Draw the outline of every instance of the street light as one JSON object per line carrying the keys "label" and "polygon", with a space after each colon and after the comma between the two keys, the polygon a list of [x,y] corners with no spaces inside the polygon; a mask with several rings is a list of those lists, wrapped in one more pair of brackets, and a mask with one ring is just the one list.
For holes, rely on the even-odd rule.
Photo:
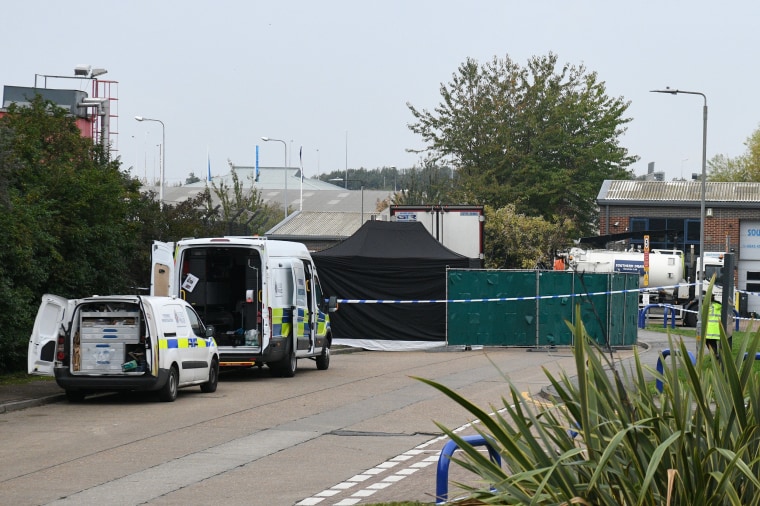
{"label": "street light", "polygon": [[159,187],[159,202],[160,210],[163,210],[164,198],[164,182],[165,160],[165,126],[163,122],[158,119],[148,118],[140,116],[135,116],[135,119],[140,122],[145,121],[151,121],[160,123],[162,127],[161,161],[159,178],[160,176]]}
{"label": "street light", "polygon": [[[704,256],[705,218],[706,171],[706,149],[708,109],[706,95],[700,92],[679,90],[667,87],[663,90],[650,90],[654,93],[662,93],[675,95],[682,94],[698,95],[702,97],[704,102],[703,109],[703,131],[702,154],[701,198],[700,217],[700,271],[705,272]],[[702,314],[704,274],[700,276],[700,285],[698,290],[697,336],[705,337],[701,335],[701,320]]]}
{"label": "street light", "polygon": [[284,149],[285,178],[284,197],[285,216],[287,219],[288,213],[288,205],[287,190],[288,168],[288,150],[287,143],[283,140],[279,139],[271,138],[265,136],[260,138],[266,142],[270,141],[279,142],[283,143]]}
{"label": "street light", "polygon": [[355,182],[359,182],[361,186],[361,223],[363,226],[364,220],[364,184],[363,180],[353,179],[333,178],[328,181],[344,181],[346,185],[350,181]]}

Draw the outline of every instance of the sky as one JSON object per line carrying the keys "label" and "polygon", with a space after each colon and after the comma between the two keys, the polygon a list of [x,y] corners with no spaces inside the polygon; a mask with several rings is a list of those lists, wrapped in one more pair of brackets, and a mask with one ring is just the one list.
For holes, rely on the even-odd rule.
{"label": "sky", "polygon": [[[626,116],[632,119],[619,143],[640,160],[631,167],[637,175],[646,174],[649,161],[670,180],[702,172],[703,98],[698,95],[666,95],[649,92],[667,87],[705,94],[708,106],[707,159],[719,154],[734,157],[746,152],[745,140],[760,126],[760,68],[755,57],[760,44],[760,4],[754,1],[650,0],[627,2],[580,0],[471,0],[467,2],[448,0],[236,0],[176,0],[84,1],[25,0],[5,3],[0,13],[1,85],[38,86],[89,90],[87,80],[45,78],[41,76],[73,76],[76,65],[86,64],[109,71],[100,78],[118,82],[111,89],[118,99],[113,127],[115,152],[136,177],[157,180],[163,132],[166,185],[181,183],[192,172],[198,176],[227,174],[230,164],[254,166],[258,147],[259,166],[302,166],[306,178],[336,170],[370,169],[393,166],[402,169],[420,165],[423,140],[407,128],[414,120],[407,104],[432,111],[441,101],[440,86],[451,82],[459,66],[470,57],[482,63],[508,56],[522,66],[532,57],[556,53],[561,64],[582,65],[605,83],[607,94],[630,102]],[[159,119],[161,123],[135,121],[135,116]]]}

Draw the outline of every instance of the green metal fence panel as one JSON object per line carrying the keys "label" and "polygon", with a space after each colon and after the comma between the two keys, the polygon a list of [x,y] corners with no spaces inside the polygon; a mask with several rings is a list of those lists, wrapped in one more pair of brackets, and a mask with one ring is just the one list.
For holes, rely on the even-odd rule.
{"label": "green metal fence panel", "polygon": [[574,322],[575,318],[574,308],[577,300],[574,287],[576,279],[571,271],[540,271],[540,290],[538,295],[542,297],[559,296],[550,298],[542,298],[538,300],[540,310],[539,315],[540,329],[538,346],[560,345],[565,346],[573,344],[573,334],[566,322]]}
{"label": "green metal fence panel", "polygon": [[576,304],[580,306],[581,319],[590,336],[601,346],[619,347],[632,345],[636,343],[638,300],[638,276],[624,273],[575,273],[571,271],[481,270],[453,269],[448,272],[447,287],[449,300],[462,301],[447,304],[447,340],[449,345],[467,345],[536,347],[573,345],[573,334],[567,323],[574,324]]}

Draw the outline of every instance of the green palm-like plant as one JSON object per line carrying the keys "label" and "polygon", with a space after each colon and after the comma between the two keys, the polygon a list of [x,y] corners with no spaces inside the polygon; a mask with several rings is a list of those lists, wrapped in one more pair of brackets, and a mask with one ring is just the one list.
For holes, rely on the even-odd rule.
{"label": "green palm-like plant", "polygon": [[[757,374],[752,372],[752,360],[744,360],[745,352],[751,359],[757,354],[760,332],[743,344],[734,360],[725,333],[721,340],[722,363],[700,350],[693,365],[684,343],[670,340],[672,352],[662,374],[642,365],[637,353],[631,372],[623,370],[602,353],[587,334],[578,313],[574,329],[577,378],[571,379],[565,372],[557,377],[546,371],[547,378],[556,391],[555,405],[541,408],[527,402],[505,375],[509,390],[501,408],[482,409],[449,388],[429,380],[418,378],[451,398],[482,423],[475,425],[483,436],[489,438],[503,460],[500,467],[445,426],[440,428],[464,450],[451,460],[481,477],[487,485],[480,487],[458,483],[472,498],[487,504],[582,504],[671,505],[760,504],[760,391]],[[645,371],[664,382],[662,394],[652,395]]]}

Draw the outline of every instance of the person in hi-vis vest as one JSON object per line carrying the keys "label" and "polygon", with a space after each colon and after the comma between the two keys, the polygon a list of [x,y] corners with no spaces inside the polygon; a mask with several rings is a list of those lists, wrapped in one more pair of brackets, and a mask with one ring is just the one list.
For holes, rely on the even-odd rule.
{"label": "person in hi-vis vest", "polygon": [[712,300],[709,308],[707,325],[705,335],[705,345],[717,356],[719,356],[719,346],[720,338],[721,318],[722,306],[717,296],[713,292],[712,296]]}

